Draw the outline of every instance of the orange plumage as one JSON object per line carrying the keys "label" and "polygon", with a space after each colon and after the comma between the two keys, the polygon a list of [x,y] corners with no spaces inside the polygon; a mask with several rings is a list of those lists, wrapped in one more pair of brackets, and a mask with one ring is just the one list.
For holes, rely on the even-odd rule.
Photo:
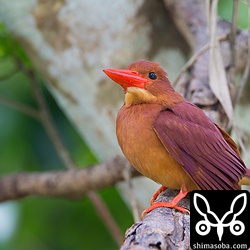
{"label": "orange plumage", "polygon": [[[177,204],[189,191],[200,189],[216,189],[220,190],[239,189],[241,184],[246,184],[250,185],[250,170],[245,165],[240,156],[239,151],[235,143],[227,133],[216,125],[205,115],[203,111],[194,105],[188,102],[178,93],[173,89],[163,69],[156,63],[142,60],[131,64],[126,70],[106,69],[104,71],[108,76],[123,87],[125,91],[125,103],[118,113],[116,126],[118,142],[124,154],[128,160],[139,172],[166,187],[177,189],[181,189],[180,193],[173,202],[167,203],[166,206],[173,207],[183,211]],[[152,207],[158,207],[156,203]]]}

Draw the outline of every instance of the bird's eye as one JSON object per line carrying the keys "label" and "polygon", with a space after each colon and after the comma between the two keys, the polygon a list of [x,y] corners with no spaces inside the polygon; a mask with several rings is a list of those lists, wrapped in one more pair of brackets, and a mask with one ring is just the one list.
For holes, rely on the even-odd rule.
{"label": "bird's eye", "polygon": [[157,79],[157,74],[154,72],[150,72],[148,75],[149,78],[153,80]]}

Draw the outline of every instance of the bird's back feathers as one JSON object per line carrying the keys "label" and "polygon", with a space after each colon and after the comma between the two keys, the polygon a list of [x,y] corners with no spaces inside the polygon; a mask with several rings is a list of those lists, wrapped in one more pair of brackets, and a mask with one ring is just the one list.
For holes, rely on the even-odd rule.
{"label": "bird's back feathers", "polygon": [[187,102],[176,104],[173,109],[167,109],[160,112],[153,125],[156,132],[159,138],[165,147],[170,153],[183,167],[195,182],[201,189],[239,189],[238,181],[245,175],[246,167],[240,157],[235,143],[227,136],[228,134],[217,127],[199,108],[192,104]]}

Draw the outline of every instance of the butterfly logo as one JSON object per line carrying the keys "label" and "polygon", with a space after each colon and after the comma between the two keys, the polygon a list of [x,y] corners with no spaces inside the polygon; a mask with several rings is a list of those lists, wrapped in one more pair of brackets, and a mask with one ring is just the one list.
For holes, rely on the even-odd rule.
{"label": "butterfly logo", "polygon": [[[194,206],[196,210],[203,218],[203,219],[196,223],[195,229],[198,234],[202,236],[208,235],[212,227],[217,228],[217,233],[219,241],[221,242],[225,227],[229,227],[231,233],[236,236],[243,234],[245,230],[245,226],[242,221],[236,219],[245,209],[247,204],[247,196],[245,192],[236,196],[231,203],[230,210],[223,215],[221,219],[212,211],[211,212],[210,206],[206,198],[202,195],[195,192],[193,200]],[[237,211],[238,205],[236,208],[235,204],[239,202],[243,198],[243,204],[241,208]],[[204,203],[202,204],[206,206],[199,207],[198,205],[198,201]],[[232,218],[230,222],[224,222],[229,219]]]}

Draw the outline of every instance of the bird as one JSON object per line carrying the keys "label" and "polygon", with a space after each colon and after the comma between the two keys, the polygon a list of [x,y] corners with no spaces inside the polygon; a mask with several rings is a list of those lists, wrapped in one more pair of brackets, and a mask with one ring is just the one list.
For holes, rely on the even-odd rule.
{"label": "bird", "polygon": [[[242,160],[239,150],[236,144],[227,132],[213,122],[200,108],[188,101],[172,87],[165,71],[161,68],[159,63],[144,60],[140,60],[131,64],[125,69],[107,68],[103,70],[105,74],[124,89],[125,101],[118,113],[116,121],[116,134],[119,145],[123,153],[131,165],[143,175],[162,185],[152,197],[149,207],[142,214],[148,213],[157,207],[168,207],[176,209],[182,212],[190,212],[185,208],[177,205],[191,190],[240,190],[242,185],[250,185],[250,171]],[[167,188],[181,190],[170,202],[155,202],[157,196]]]}

